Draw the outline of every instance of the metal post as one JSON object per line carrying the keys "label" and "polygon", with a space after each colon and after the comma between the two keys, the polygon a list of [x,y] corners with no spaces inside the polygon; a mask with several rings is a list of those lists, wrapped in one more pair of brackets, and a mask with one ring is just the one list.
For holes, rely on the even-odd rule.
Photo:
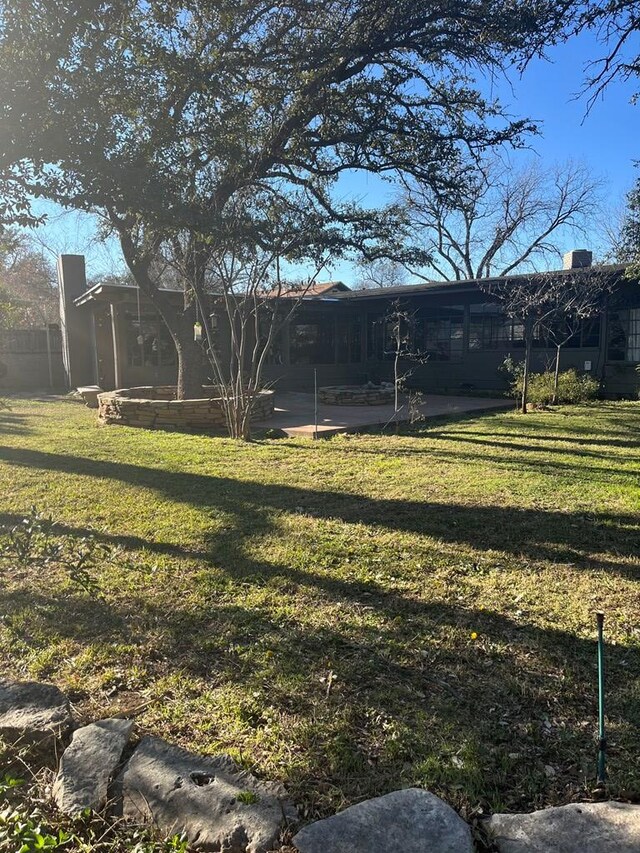
{"label": "metal post", "polygon": [[111,302],[110,309],[113,347],[114,373],[115,385],[116,389],[122,388],[123,383],[121,371],[122,363],[120,348],[120,338],[118,324],[118,312],[115,304]]}
{"label": "metal post", "polygon": [[604,640],[603,636],[604,620],[604,612],[597,612],[598,644],[597,649],[598,671],[598,688],[599,700],[598,704],[599,718],[598,745],[598,765],[597,780],[598,784],[604,784],[606,780],[606,750],[605,719],[604,676]]}

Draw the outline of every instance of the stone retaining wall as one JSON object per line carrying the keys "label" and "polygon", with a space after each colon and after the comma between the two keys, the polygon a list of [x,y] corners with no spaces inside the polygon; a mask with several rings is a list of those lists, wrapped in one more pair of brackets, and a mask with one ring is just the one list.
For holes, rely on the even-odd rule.
{"label": "stone retaining wall", "polygon": [[392,384],[382,385],[364,385],[326,386],[318,389],[319,399],[322,403],[336,405],[384,405],[394,402],[394,388]]}
{"label": "stone retaining wall", "polygon": [[[225,428],[226,424],[220,397],[213,396],[197,399],[175,400],[176,391],[175,386],[143,386],[98,394],[98,421],[104,424],[119,424],[138,427],[168,429],[172,428],[201,430]],[[255,421],[267,419],[273,414],[274,392],[269,390],[259,392],[255,400],[251,420]],[[203,392],[217,393],[214,386],[203,386]]]}

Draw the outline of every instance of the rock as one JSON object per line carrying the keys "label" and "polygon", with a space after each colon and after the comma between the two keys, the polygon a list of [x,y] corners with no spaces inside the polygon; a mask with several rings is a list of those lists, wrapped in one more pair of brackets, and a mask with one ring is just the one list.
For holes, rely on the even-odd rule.
{"label": "rock", "polygon": [[436,796],[424,790],[413,788],[395,792],[357,804],[334,816],[306,826],[292,840],[301,853],[473,853],[474,848],[470,829],[454,810]]}
{"label": "rock", "polygon": [[13,742],[20,740],[27,742],[47,742],[63,736],[73,724],[68,699],[58,688],[53,685],[34,682],[18,682],[0,681],[0,735],[6,740]]}
{"label": "rock", "polygon": [[500,853],[583,853],[637,853],[640,849],[640,806],[611,802],[598,803],[575,803],[560,807],[551,808],[529,814],[495,814],[487,822],[486,826],[489,836],[495,843]]}
{"label": "rock", "polygon": [[103,393],[103,389],[95,384],[90,386],[82,386],[77,388],[77,392],[81,397],[88,408],[98,409],[98,394]]}
{"label": "rock", "polygon": [[103,808],[107,801],[107,790],[110,779],[117,767],[132,730],[133,722],[123,719],[107,719],[82,727],[74,732],[71,743],[62,756],[58,773],[53,788],[53,797],[60,810],[72,816],[88,808],[97,811]]}
{"label": "rock", "polygon": [[243,771],[226,755],[208,757],[196,755],[157,738],[147,736],[143,739],[125,767],[118,781],[121,788],[124,818],[138,823],[151,821],[163,832],[169,834],[184,832],[192,845],[205,850],[222,850],[226,853],[265,853],[275,847],[283,822],[296,819],[295,809],[283,799],[286,793],[280,784],[260,782],[247,772]]}

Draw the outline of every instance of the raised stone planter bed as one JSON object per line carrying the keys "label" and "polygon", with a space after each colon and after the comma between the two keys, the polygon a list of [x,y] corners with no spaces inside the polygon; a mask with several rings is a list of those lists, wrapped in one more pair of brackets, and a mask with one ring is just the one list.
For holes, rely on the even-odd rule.
{"label": "raised stone planter bed", "polygon": [[[176,390],[175,386],[142,386],[98,394],[98,421],[104,424],[119,424],[144,428],[208,430],[225,428],[226,424],[220,397],[216,395],[216,388],[212,386],[203,386],[203,394],[209,394],[197,399],[175,400]],[[274,392],[270,390],[259,391],[255,399],[251,420],[257,421],[265,420],[273,414]]]}
{"label": "raised stone planter bed", "polygon": [[394,402],[394,386],[390,382],[379,385],[370,384],[364,385],[327,386],[319,388],[318,394],[320,402],[333,405],[385,405]]}

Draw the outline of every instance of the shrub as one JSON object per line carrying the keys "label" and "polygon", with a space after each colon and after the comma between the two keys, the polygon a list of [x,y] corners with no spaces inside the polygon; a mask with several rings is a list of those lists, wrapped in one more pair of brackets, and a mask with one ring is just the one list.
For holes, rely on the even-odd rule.
{"label": "shrub", "polygon": [[0,576],[3,565],[29,567],[40,570],[65,572],[71,584],[79,587],[89,594],[100,595],[99,585],[93,576],[93,571],[115,555],[108,546],[97,541],[90,535],[81,537],[65,535],[57,535],[53,519],[45,515],[32,505],[30,512],[23,517],[19,523],[9,529],[0,528]]}
{"label": "shrub", "polygon": [[[597,394],[600,386],[598,381],[591,376],[579,373],[574,369],[569,369],[559,374],[557,403],[579,403],[594,398]],[[537,405],[548,405],[554,401],[554,374],[551,370],[541,373],[534,373],[529,375],[528,402]],[[522,392],[522,377],[518,377],[513,383],[512,391],[519,396]]]}

